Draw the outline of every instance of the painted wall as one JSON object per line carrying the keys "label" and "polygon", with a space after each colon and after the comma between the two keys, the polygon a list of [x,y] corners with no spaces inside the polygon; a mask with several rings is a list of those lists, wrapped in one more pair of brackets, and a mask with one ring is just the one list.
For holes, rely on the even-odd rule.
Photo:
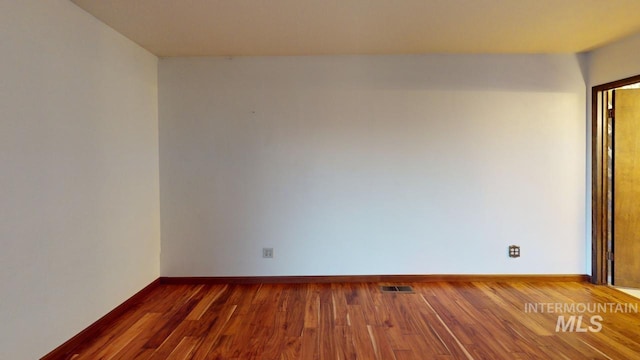
{"label": "painted wall", "polygon": [[590,53],[589,78],[589,89],[594,86],[626,78],[640,74],[640,33],[627,37],[621,40],[595,50]]}
{"label": "painted wall", "polygon": [[[587,272],[587,241],[585,211],[585,85],[580,58],[574,55],[432,55],[428,56],[382,56],[160,59],[159,71],[160,164],[162,231],[161,275],[168,276],[339,275],[376,274],[582,274]],[[523,255],[518,259],[507,258],[507,246],[521,244]],[[274,247],[274,259],[261,259],[262,247]]]}
{"label": "painted wall", "polygon": [[157,58],[110,29],[66,0],[21,0],[0,2],[0,196],[0,359],[33,359],[41,357],[108,312],[159,276],[159,206],[157,92]]}

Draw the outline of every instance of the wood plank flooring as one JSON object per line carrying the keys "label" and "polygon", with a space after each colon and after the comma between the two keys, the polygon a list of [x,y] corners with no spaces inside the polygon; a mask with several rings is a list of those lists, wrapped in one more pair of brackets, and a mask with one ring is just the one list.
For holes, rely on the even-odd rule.
{"label": "wood plank flooring", "polygon": [[[413,286],[414,293],[389,293],[380,291],[380,286],[397,284],[376,283],[213,285],[160,285],[147,298],[92,341],[81,345],[64,358],[73,360],[120,359],[331,359],[442,359],[640,359],[640,315],[632,310],[640,300],[607,287],[575,282],[433,282],[401,284]],[[626,305],[626,311],[580,311],[584,307],[614,304]],[[559,316],[565,316],[564,330],[556,331]],[[570,308],[556,308],[565,304],[574,304],[576,311],[572,313]],[[539,312],[532,312],[534,304]],[[574,322],[567,325],[573,315]]]}

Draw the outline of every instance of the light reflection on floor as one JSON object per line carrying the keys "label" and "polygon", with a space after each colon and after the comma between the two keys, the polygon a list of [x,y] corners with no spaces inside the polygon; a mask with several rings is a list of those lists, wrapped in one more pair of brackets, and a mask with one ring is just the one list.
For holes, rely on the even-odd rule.
{"label": "light reflection on floor", "polygon": [[640,289],[626,288],[618,287],[614,287],[617,289],[628,294],[640,299]]}

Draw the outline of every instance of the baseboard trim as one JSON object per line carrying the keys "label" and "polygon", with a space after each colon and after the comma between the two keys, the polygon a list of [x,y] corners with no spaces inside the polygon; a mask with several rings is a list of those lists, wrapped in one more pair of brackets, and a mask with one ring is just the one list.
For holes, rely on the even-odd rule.
{"label": "baseboard trim", "polygon": [[109,326],[126,312],[134,307],[146,298],[148,294],[158,287],[161,283],[160,277],[158,278],[105,315],[93,323],[76,335],[40,359],[43,360],[51,360],[68,359],[76,348],[84,342],[93,338],[100,332]]}
{"label": "baseboard trim", "polygon": [[590,282],[590,276],[581,274],[523,275],[459,275],[448,274],[444,275],[359,275],[337,276],[253,276],[231,277],[161,277],[159,281],[163,284],[252,284],[269,283],[280,284],[303,283],[334,283],[357,282],[387,282],[391,283],[404,282]]}

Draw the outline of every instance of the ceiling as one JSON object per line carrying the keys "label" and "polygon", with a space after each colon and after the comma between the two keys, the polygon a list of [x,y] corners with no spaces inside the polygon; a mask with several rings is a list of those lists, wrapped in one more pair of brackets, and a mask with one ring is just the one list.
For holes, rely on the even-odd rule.
{"label": "ceiling", "polygon": [[151,52],[161,57],[180,56],[305,55],[339,54],[487,53],[570,53],[586,51],[640,31],[640,0],[71,0],[86,11]]}

